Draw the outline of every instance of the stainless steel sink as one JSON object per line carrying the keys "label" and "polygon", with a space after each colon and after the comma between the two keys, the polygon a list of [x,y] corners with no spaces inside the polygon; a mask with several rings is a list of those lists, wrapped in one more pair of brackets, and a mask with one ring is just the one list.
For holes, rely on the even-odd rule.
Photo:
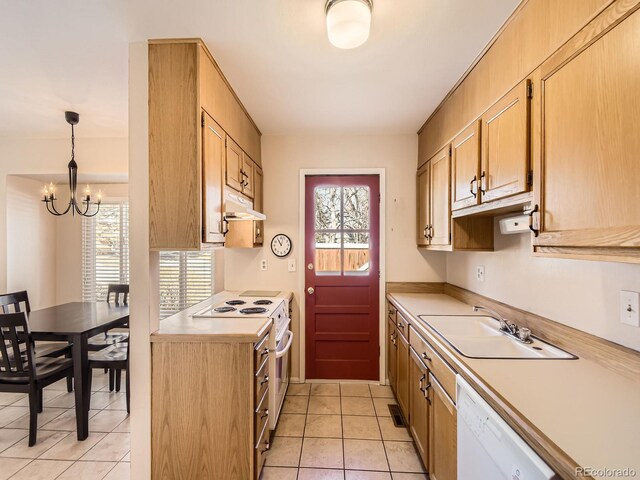
{"label": "stainless steel sink", "polygon": [[532,336],[531,343],[523,343],[501,332],[497,320],[489,316],[457,315],[438,316],[420,315],[419,317],[431,327],[453,348],[465,357],[474,358],[503,359],[576,359],[577,357],[559,348]]}

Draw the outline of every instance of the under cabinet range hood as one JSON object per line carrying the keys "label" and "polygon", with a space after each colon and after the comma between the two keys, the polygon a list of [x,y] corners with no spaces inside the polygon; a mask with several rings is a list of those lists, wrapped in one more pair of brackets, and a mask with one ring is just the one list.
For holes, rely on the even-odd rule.
{"label": "under cabinet range hood", "polygon": [[231,221],[265,220],[266,220],[266,215],[253,209],[253,205],[252,201],[245,197],[225,189],[224,202],[224,220]]}

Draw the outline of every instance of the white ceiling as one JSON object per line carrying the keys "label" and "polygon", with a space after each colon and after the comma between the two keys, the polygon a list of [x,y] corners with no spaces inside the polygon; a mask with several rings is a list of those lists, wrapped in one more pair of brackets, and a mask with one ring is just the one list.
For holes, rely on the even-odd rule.
{"label": "white ceiling", "polygon": [[0,136],[61,137],[70,134],[62,112],[71,108],[81,114],[77,137],[127,136],[127,55],[129,42],[164,37],[202,37],[262,132],[266,134],[325,133],[412,133],[416,131],[516,7],[520,0],[375,0],[371,38],[362,48],[345,51],[331,46],[326,37],[322,0],[0,0]]}

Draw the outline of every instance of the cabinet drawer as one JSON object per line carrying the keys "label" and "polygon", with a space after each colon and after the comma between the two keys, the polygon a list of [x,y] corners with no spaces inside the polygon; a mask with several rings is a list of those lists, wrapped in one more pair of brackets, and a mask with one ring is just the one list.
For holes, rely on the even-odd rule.
{"label": "cabinet drawer", "polygon": [[261,471],[265,461],[266,454],[270,448],[270,438],[268,426],[268,416],[265,420],[264,426],[260,432],[258,432],[259,436],[255,444],[255,451],[254,455],[255,459],[255,476],[256,480],[260,477]]}
{"label": "cabinet drawer", "polygon": [[263,364],[259,368],[255,375],[255,393],[254,404],[258,404],[262,398],[268,388],[269,378],[269,361],[268,356],[263,360]]}
{"label": "cabinet drawer", "polygon": [[257,372],[260,367],[269,354],[268,342],[269,338],[269,334],[267,334],[255,345],[254,358],[254,371]]}
{"label": "cabinet drawer", "polygon": [[395,324],[396,322],[397,310],[391,303],[387,303],[388,309],[388,319],[391,321]]}
{"label": "cabinet drawer", "polygon": [[415,329],[411,327],[411,334],[410,343],[427,367],[437,379],[447,393],[452,399],[456,400],[456,373],[425,339],[421,337]]}
{"label": "cabinet drawer", "polygon": [[410,340],[410,336],[409,327],[410,323],[401,313],[397,313],[397,331],[403,335],[407,340]]}
{"label": "cabinet drawer", "polygon": [[261,436],[265,426],[268,422],[269,415],[268,404],[268,399],[269,393],[267,388],[264,393],[259,405],[255,410],[254,415],[254,436],[255,444],[258,445]]}

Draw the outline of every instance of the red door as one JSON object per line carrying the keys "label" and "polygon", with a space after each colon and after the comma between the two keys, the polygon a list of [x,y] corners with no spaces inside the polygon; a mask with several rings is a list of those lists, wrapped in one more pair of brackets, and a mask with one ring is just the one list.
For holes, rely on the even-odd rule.
{"label": "red door", "polygon": [[305,225],[306,365],[306,377],[310,379],[350,379],[377,380],[379,376],[379,280],[380,276],[379,255],[379,176],[306,176]]}

